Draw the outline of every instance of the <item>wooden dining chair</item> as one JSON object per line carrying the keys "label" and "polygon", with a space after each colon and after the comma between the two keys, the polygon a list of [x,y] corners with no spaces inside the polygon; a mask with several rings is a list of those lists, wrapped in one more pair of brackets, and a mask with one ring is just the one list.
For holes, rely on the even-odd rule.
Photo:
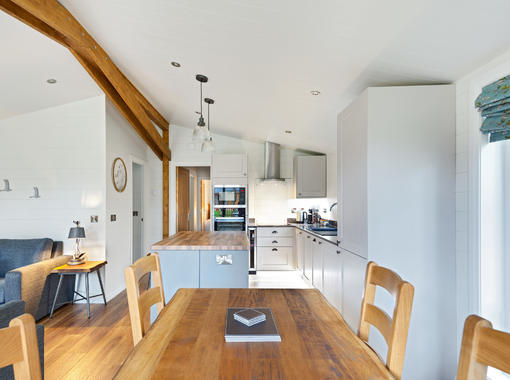
{"label": "wooden dining chair", "polygon": [[[150,325],[150,310],[152,306],[156,304],[158,312],[161,312],[165,304],[165,300],[163,290],[160,263],[158,253],[152,253],[138,260],[132,265],[125,269],[126,287],[133,339],[135,345],[142,339]],[[152,279],[152,287],[150,287],[150,279]]]}
{"label": "wooden dining chair", "polygon": [[465,322],[462,342],[457,375],[457,380],[485,380],[487,377],[487,367],[493,367],[507,373],[510,373],[510,334],[493,329],[491,322],[476,315],[470,315]]}
{"label": "wooden dining chair", "polygon": [[31,314],[27,313],[11,320],[7,328],[0,329],[0,363],[0,368],[10,365],[13,365],[15,379],[20,379],[37,380],[41,379],[41,371],[36,332],[35,321]]}
{"label": "wooden dining chair", "polygon": [[[383,336],[388,347],[386,362],[386,366],[395,379],[399,380],[401,379],[409,326],[414,294],[414,287],[409,282],[403,281],[399,275],[392,271],[386,268],[378,266],[375,262],[369,262],[367,266],[365,287],[365,291],[362,303],[359,333],[359,337],[368,344],[370,328],[370,325],[374,326]],[[376,285],[384,288],[394,297],[395,303],[392,319],[388,314],[378,307],[374,305],[374,301],[376,290]]]}

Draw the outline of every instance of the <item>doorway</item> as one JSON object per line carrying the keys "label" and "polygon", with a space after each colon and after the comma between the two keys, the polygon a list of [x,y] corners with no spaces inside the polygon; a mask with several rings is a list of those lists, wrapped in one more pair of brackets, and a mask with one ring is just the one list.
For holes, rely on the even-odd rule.
{"label": "doorway", "polygon": [[211,198],[210,173],[210,167],[176,167],[176,232],[183,231],[205,231],[210,230]]}
{"label": "doorway", "polygon": [[143,165],[132,161],[132,184],[133,182],[132,191],[132,262],[134,262],[143,256],[143,207],[144,203],[143,198]]}

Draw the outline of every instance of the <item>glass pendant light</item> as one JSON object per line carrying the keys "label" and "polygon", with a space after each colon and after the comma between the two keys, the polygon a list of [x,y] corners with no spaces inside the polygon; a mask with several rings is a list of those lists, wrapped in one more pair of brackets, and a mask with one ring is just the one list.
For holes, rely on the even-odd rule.
{"label": "glass pendant light", "polygon": [[196,75],[196,80],[200,82],[200,116],[197,125],[194,127],[192,135],[192,141],[196,142],[200,142],[204,141],[205,135],[205,122],[203,117],[202,106],[202,85],[203,83],[207,83],[208,79],[206,76],[199,74]]}
{"label": "glass pendant light", "polygon": [[204,152],[214,152],[216,149],[215,145],[210,134],[210,104],[214,104],[214,100],[210,98],[205,98],[204,100],[208,105],[208,114],[207,129],[204,142],[202,144],[201,151]]}

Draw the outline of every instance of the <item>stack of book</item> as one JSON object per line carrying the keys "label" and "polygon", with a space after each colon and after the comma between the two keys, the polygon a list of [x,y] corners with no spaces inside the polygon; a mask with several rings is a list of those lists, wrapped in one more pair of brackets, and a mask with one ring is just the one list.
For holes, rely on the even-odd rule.
{"label": "stack of book", "polygon": [[260,312],[255,309],[244,309],[234,313],[234,319],[246,325],[247,326],[252,326],[256,324],[260,323],[266,320],[266,316],[265,314]]}
{"label": "stack of book", "polygon": [[226,315],[225,338],[225,342],[281,342],[281,338],[279,334],[270,308],[265,308],[248,309],[244,308],[228,308]]}

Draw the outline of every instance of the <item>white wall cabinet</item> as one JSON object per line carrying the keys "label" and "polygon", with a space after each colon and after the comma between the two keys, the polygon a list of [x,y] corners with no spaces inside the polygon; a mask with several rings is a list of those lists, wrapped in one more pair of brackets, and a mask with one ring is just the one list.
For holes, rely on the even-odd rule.
{"label": "white wall cabinet", "polygon": [[248,173],[247,156],[246,154],[212,154],[211,174],[211,178],[247,178]]}
{"label": "white wall cabinet", "polygon": [[327,182],[326,159],[326,155],[322,156],[296,156],[294,159],[294,175],[295,197],[298,198],[318,198],[327,196]]}
{"label": "white wall cabinet", "polygon": [[[455,374],[457,332],[455,294],[455,149],[455,87],[450,85],[369,88],[338,116],[338,155],[339,245],[343,258],[343,316],[351,328],[356,331],[358,327],[366,264],[369,259],[393,270],[416,287],[404,366],[403,377],[418,380],[437,378],[454,378]],[[423,357],[428,357],[427,363],[423,363]]]}

